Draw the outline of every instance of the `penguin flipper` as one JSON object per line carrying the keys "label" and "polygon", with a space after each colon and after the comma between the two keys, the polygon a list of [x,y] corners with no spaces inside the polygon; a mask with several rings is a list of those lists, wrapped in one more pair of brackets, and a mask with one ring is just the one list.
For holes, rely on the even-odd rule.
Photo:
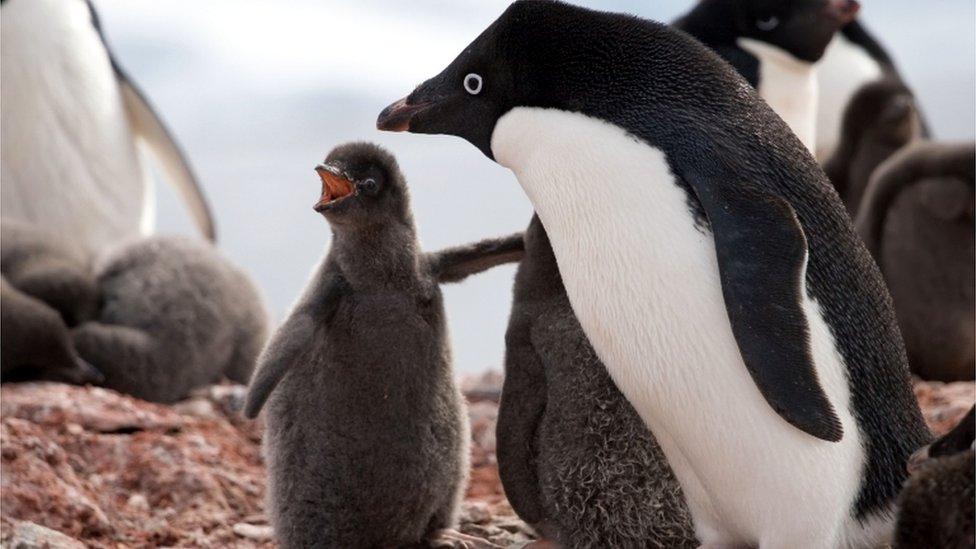
{"label": "penguin flipper", "polygon": [[249,418],[254,418],[259,414],[268,397],[287,373],[289,368],[306,349],[310,340],[316,336],[315,328],[330,321],[347,286],[342,277],[325,275],[325,280],[320,281],[313,286],[310,293],[303,297],[301,302],[278,329],[259,356],[248,390],[244,407],[244,415]]}
{"label": "penguin flipper", "polygon": [[543,504],[537,468],[536,433],[547,405],[547,392],[544,366],[531,341],[531,328],[524,323],[518,323],[509,328],[506,338],[505,375],[496,426],[496,448],[499,476],[508,500],[520,518],[531,525],[537,525],[547,518]]}
{"label": "penguin flipper", "polygon": [[303,311],[295,311],[281,326],[260,355],[253,378],[249,385],[244,408],[244,416],[253,419],[258,415],[267,399],[295,361],[296,357],[307,347],[309,341],[314,335],[315,326],[313,316]]}
{"label": "penguin flipper", "polygon": [[150,150],[162,168],[168,180],[177,190],[183,199],[195,223],[202,234],[212,242],[216,240],[216,231],[212,213],[198,181],[181,149],[145,97],[129,78],[113,63],[128,117],[134,134],[139,137]]}
{"label": "penguin flipper", "polygon": [[524,254],[523,233],[517,233],[509,236],[483,240],[470,244],[445,249],[428,254],[428,260],[434,275],[439,283],[449,283],[461,281],[471,275],[480,273],[499,265],[521,261]]}
{"label": "penguin flipper", "polygon": [[833,442],[841,440],[844,428],[818,379],[810,344],[810,330],[803,306],[808,248],[805,236],[795,212],[786,200],[750,183],[729,184],[728,180],[710,180],[706,178],[688,178],[704,209],[713,233],[724,300],[734,336],[743,360],[754,382],[770,406],[786,421],[814,437]]}

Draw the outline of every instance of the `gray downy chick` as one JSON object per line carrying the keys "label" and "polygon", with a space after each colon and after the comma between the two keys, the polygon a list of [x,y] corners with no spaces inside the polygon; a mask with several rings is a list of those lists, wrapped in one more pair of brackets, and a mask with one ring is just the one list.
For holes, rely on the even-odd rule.
{"label": "gray downy chick", "polygon": [[842,123],[840,141],[833,154],[824,164],[824,170],[840,196],[852,217],[856,215],[871,175],[878,166],[901,148],[922,137],[923,126],[913,94],[901,81],[895,78],[886,78],[864,86],[854,95],[845,111]]}
{"label": "gray downy chick", "polygon": [[976,147],[973,143],[951,145],[923,142],[899,152],[880,166],[872,177],[856,220],[858,232],[878,262],[890,290],[912,370],[922,378],[947,381],[973,379],[976,362],[976,322],[974,291],[976,284],[976,257],[974,237],[974,190]]}
{"label": "gray downy chick", "polygon": [[81,384],[90,383],[97,384],[104,380],[102,374],[79,357],[71,344],[69,330],[59,312],[40,300],[20,291],[7,282],[6,278],[0,277],[0,348],[0,380],[7,382],[42,380]]}
{"label": "gray downy chick", "polygon": [[521,235],[427,255],[419,250],[406,184],[393,155],[369,143],[352,143],[336,147],[316,170],[322,180],[322,196],[314,208],[327,219],[333,234],[332,247],[295,306],[263,352],[248,394],[245,415],[255,418],[267,399],[265,452],[269,473],[269,514],[282,547],[389,547],[426,543],[454,525],[467,480],[469,431],[465,405],[454,380],[440,281],[454,281],[497,264],[521,258]]}
{"label": "gray downy chick", "polygon": [[267,334],[267,314],[260,295],[249,277],[208,243],[181,237],[153,237],[135,241],[110,252],[97,269],[102,305],[96,319],[74,329],[73,340],[79,354],[105,374],[106,387],[149,401],[170,403],[186,397],[192,389],[218,381],[222,375],[238,383],[247,384]]}
{"label": "gray downy chick", "polygon": [[5,219],[0,222],[0,271],[8,283],[22,293],[39,300],[58,312],[68,326],[72,326],[92,317],[97,309],[99,299],[95,277],[92,273],[89,251],[70,244],[43,229],[24,222]]}
{"label": "gray downy chick", "polygon": [[974,427],[976,408],[972,409],[954,429],[931,444],[916,452],[909,465],[913,475],[907,482],[898,502],[898,519],[894,545],[896,549],[927,549],[931,547],[972,548],[976,542],[976,529],[973,524],[976,513],[976,480],[973,475],[976,464],[974,450]]}
{"label": "gray downy chick", "polygon": [[506,337],[506,373],[497,426],[497,454],[500,476],[507,496],[516,512],[545,536],[568,548],[620,547],[697,547],[693,526],[678,483],[650,431],[613,382],[586,337],[570,306],[550,243],[538,217],[534,216],[525,234],[526,253],[516,276],[513,307]]}

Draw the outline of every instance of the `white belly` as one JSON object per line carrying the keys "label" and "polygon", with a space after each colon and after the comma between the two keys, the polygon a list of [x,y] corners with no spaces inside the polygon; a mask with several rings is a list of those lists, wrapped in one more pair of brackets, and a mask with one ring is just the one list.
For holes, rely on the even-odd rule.
{"label": "white belly", "polygon": [[0,115],[2,119],[0,207],[3,216],[39,223],[71,240],[97,248],[142,233],[147,228],[148,176],[140,161],[108,56],[91,22],[86,4],[80,0],[8,0],[2,7],[3,20],[0,49],[3,71],[0,83]]}
{"label": "white belly", "polygon": [[816,137],[818,78],[816,69],[814,64],[799,60],[783,50],[764,42],[746,38],[739,38],[738,45],[759,59],[759,82],[758,93],[789,126],[811,153],[815,145]]}
{"label": "white belly", "polygon": [[855,93],[866,84],[882,78],[882,67],[862,49],[851,42],[839,33],[827,48],[824,56],[818,64],[818,80],[819,92],[816,128],[816,158],[823,163],[830,156],[840,140],[843,116],[846,108]]}
{"label": "white belly", "polygon": [[712,235],[696,229],[685,192],[676,185],[663,153],[626,134],[621,128],[577,113],[518,107],[499,119],[491,141],[495,160],[514,171],[547,229],[575,313],[615,382],[655,434],[684,489],[702,542],[762,543],[763,547],[828,547],[840,545],[858,491],[865,458],[859,431],[851,414],[846,369],[816,303],[807,297],[803,303],[811,328],[812,348],[818,376],[842,423],[845,435],[840,443],[823,442],[792,427],[769,407],[752,381],[737,349],[722,296]]}

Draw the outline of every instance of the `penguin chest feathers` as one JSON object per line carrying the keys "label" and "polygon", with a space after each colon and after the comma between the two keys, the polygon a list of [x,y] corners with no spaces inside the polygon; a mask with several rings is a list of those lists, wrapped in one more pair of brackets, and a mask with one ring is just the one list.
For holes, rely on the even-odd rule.
{"label": "penguin chest feathers", "polygon": [[[679,186],[665,153],[606,121],[567,111],[518,107],[499,118],[490,141],[495,160],[514,171],[548,232],[574,312],[614,381],[655,434],[686,494],[696,525],[725,533],[722,537],[751,543],[798,531],[836,546],[859,488],[865,452],[851,410],[846,368],[817,303],[804,294],[803,308],[809,320],[811,347],[819,380],[842,422],[845,436],[839,443],[825,443],[794,428],[773,412],[752,380],[736,344],[722,293],[714,240],[709,230],[697,224],[686,189]],[[809,505],[804,510],[782,505],[783,498],[798,496]]]}
{"label": "penguin chest feathers", "polygon": [[740,47],[755,56],[759,61],[759,78],[758,93],[789,126],[811,152],[815,146],[818,93],[817,71],[814,64],[800,60],[783,50],[764,42],[747,38],[740,38],[736,41]]}

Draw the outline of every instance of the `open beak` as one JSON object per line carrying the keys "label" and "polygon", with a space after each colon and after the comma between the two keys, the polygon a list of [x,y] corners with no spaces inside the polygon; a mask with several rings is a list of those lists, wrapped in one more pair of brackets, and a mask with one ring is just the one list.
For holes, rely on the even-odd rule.
{"label": "open beak", "polygon": [[828,0],[825,10],[826,14],[837,21],[843,26],[853,21],[856,17],[860,9],[860,3],[856,0]]}
{"label": "open beak", "polygon": [[315,169],[321,180],[322,184],[322,188],[321,197],[314,207],[315,211],[321,213],[332,204],[355,193],[355,185],[336,167],[329,164],[317,165]]}
{"label": "open beak", "polygon": [[387,131],[400,132],[409,131],[411,119],[418,113],[428,108],[430,104],[426,103],[408,104],[408,98],[403,98],[386,107],[379,115],[377,121],[377,129]]}

